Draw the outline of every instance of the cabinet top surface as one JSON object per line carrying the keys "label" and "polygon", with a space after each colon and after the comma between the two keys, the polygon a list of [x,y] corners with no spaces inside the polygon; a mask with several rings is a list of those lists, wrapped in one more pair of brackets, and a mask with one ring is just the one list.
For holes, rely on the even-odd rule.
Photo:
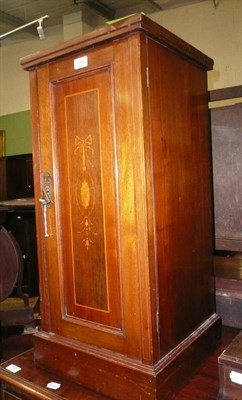
{"label": "cabinet top surface", "polygon": [[220,356],[219,359],[220,362],[225,361],[223,360],[234,362],[239,364],[240,365],[241,365],[242,359],[242,332],[240,332],[226,349]]}
{"label": "cabinet top surface", "polygon": [[192,62],[197,64],[202,68],[206,70],[211,70],[213,66],[213,60],[195,48],[146,16],[141,13],[139,14],[135,14],[129,17],[109,23],[93,31],[82,36],[78,36],[73,39],[67,41],[60,45],[48,50],[32,54],[21,59],[20,62],[24,69],[29,70],[36,68],[36,67],[50,62],[57,61],[63,56],[74,54],[83,50],[87,50],[96,46],[100,46],[118,39],[122,39],[135,33],[142,33],[154,40],[162,46],[166,47],[178,53]]}

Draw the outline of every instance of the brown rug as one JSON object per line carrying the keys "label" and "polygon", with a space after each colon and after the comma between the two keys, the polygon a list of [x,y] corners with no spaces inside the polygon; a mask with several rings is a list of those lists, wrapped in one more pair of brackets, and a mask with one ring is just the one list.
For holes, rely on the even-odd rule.
{"label": "brown rug", "polygon": [[[23,309],[24,307],[24,303],[23,299],[14,297],[9,297],[0,303],[0,311],[19,310]],[[39,297],[33,297],[29,298],[29,306],[34,309],[38,303]]]}

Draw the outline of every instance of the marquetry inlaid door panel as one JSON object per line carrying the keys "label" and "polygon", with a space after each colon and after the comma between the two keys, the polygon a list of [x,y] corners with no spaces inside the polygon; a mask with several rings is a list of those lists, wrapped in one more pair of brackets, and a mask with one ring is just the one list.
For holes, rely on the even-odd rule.
{"label": "marquetry inlaid door panel", "polygon": [[[69,321],[73,318],[80,318],[120,328],[120,303],[119,266],[117,256],[117,232],[115,178],[114,174],[115,168],[114,149],[115,145],[112,126],[112,114],[106,112],[106,107],[112,111],[112,102],[110,86],[110,68],[103,68],[95,73],[91,72],[74,80],[67,80],[52,85],[53,109],[53,120],[57,114],[55,129],[55,139],[58,144],[58,156],[60,175],[58,191],[60,195],[62,206],[59,211],[61,234],[60,238],[63,262],[62,266],[63,282],[62,312]],[[108,289],[111,280],[113,290]]]}

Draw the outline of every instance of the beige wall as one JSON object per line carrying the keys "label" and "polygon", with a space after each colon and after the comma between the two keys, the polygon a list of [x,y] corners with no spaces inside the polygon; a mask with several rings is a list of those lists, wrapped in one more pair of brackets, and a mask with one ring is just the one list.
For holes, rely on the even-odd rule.
{"label": "beige wall", "polygon": [[242,85],[242,0],[217,0],[218,6],[215,8],[212,0],[208,0],[191,6],[186,6],[163,12],[152,14],[151,18],[186,41],[206,54],[214,60],[214,70],[208,74],[208,84],[210,90],[226,87]]}
{"label": "beige wall", "polygon": [[[181,7],[167,11],[163,11],[148,15],[155,21],[159,23],[209,56],[214,59],[214,70],[210,72],[208,78],[209,89],[214,89],[242,84],[242,0],[219,0],[216,9],[212,0],[199,3],[195,3],[189,6]],[[4,115],[26,110],[30,108],[29,99],[28,72],[23,71],[19,63],[20,58],[32,53],[49,48],[63,41],[65,36],[66,26],[59,25],[53,28],[45,29],[46,39],[41,41],[37,38],[30,39],[24,38],[24,32],[19,35],[15,43],[7,45],[7,38],[4,44],[0,48],[0,115]],[[70,37],[70,30],[68,27],[68,34]],[[83,33],[80,27],[80,34]]]}
{"label": "beige wall", "polygon": [[63,41],[62,26],[56,26],[56,27],[48,30],[48,39],[47,36],[47,30],[45,30],[46,36],[46,40],[40,40],[36,37],[30,40],[29,39],[22,39],[8,45],[2,45],[0,49],[0,115],[4,115],[27,110],[30,108],[29,95],[29,88],[28,73],[21,68],[20,63],[20,58],[36,52],[44,50],[53,46]]}
{"label": "beige wall", "polygon": [[30,38],[23,30],[18,33],[11,36],[11,43],[8,38],[4,39],[0,48],[0,116],[27,110],[30,108],[28,73],[21,68],[20,63],[20,59],[30,54],[48,49],[61,43],[65,40],[71,39],[74,36],[81,35],[91,30],[96,26],[104,23],[103,17],[92,17],[86,13],[83,16],[79,11],[75,16],[72,14],[63,19],[63,24],[48,29],[43,26],[45,34],[45,40],[39,40],[38,36]]}

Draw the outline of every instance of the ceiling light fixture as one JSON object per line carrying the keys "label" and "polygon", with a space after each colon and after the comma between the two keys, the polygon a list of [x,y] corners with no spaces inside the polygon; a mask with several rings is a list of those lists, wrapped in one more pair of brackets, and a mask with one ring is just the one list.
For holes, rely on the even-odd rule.
{"label": "ceiling light fixture", "polygon": [[36,23],[40,24],[37,27],[37,31],[39,35],[40,40],[44,39],[45,37],[44,30],[43,32],[42,24],[43,20],[49,17],[50,16],[46,15],[44,16],[39,18],[21,26],[15,29],[5,33],[1,35],[0,34],[0,39],[9,35],[25,28]]}
{"label": "ceiling light fixture", "polygon": [[39,20],[38,23],[39,25],[37,26],[37,30],[40,40],[44,39],[45,37],[45,36],[42,25],[42,20]]}

